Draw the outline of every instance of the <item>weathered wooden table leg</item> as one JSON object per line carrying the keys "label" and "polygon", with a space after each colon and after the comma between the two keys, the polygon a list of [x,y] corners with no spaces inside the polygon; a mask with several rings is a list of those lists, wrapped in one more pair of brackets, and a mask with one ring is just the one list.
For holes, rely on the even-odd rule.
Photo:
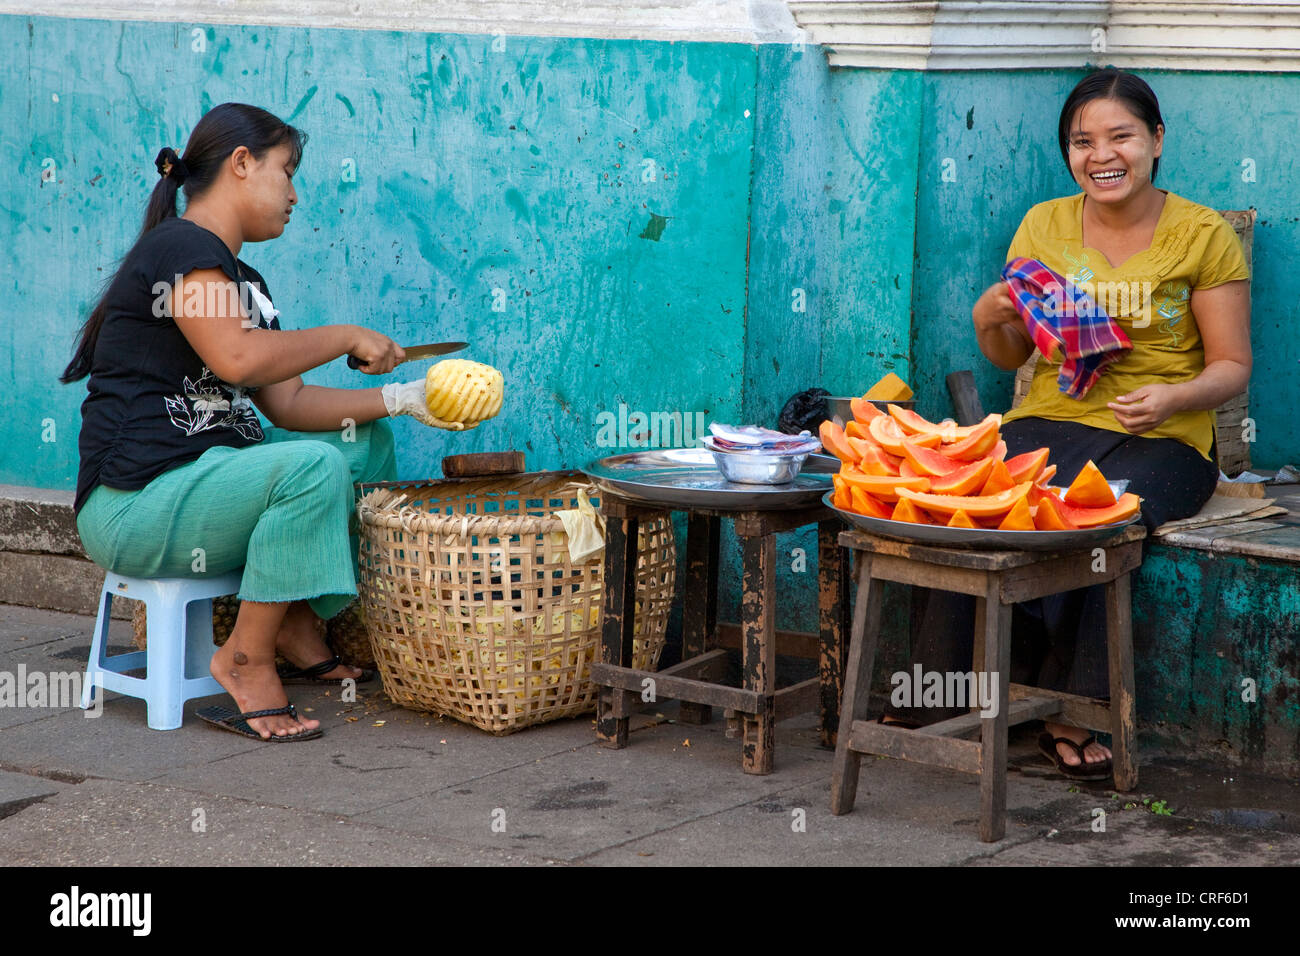
{"label": "weathered wooden table leg", "polygon": [[771,774],[774,765],[775,693],[775,535],[770,532],[743,536],[743,565],[741,618],[742,638],[742,671],[744,688],[767,695],[761,714],[743,716],[742,769],[750,774]]}
{"label": "weathered wooden table leg", "polygon": [[823,747],[834,748],[836,744],[848,632],[848,562],[845,550],[839,546],[838,539],[843,524],[838,518],[818,523],[818,575],[820,650],[819,658],[821,735]]}
{"label": "weathered wooden table leg", "polygon": [[976,598],[984,604],[983,669],[988,675],[990,690],[995,676],[997,683],[997,709],[995,715],[981,719],[980,782],[980,839],[986,843],[1001,840],[1005,833],[1007,746],[1010,673],[1010,641],[1012,608],[1001,603],[999,582],[996,575],[989,573],[984,598]]}
{"label": "weathered wooden table leg", "polygon": [[880,628],[884,583],[871,577],[872,554],[865,552],[858,552],[857,592],[849,638],[849,647],[843,698],[841,702],[831,788],[831,812],[835,815],[846,814],[853,809],[859,777],[861,754],[850,749],[851,730],[854,721],[866,719],[869,707],[872,672]]}
{"label": "weathered wooden table leg", "polygon": [[[683,596],[683,640],[682,659],[686,660],[704,653],[712,647],[716,639],[717,599],[720,534],[720,520],[717,516],[691,513],[688,518],[686,557],[686,578]],[[712,707],[683,700],[680,704],[679,718],[683,723],[704,724],[712,719]]]}
{"label": "weathered wooden table leg", "polygon": [[[602,632],[601,661],[631,668],[635,618],[638,518],[612,497],[602,502],[606,517],[605,578],[605,602]],[[602,686],[598,696],[597,735],[598,743],[617,749],[627,746],[629,719],[626,707],[615,701],[615,695],[624,696],[624,691]]]}
{"label": "weathered wooden table leg", "polygon": [[1137,787],[1138,773],[1135,758],[1135,693],[1133,667],[1131,621],[1130,576],[1126,573],[1107,583],[1105,593],[1108,635],[1108,660],[1111,695],[1110,702],[1113,776],[1116,789],[1120,791],[1131,791]]}

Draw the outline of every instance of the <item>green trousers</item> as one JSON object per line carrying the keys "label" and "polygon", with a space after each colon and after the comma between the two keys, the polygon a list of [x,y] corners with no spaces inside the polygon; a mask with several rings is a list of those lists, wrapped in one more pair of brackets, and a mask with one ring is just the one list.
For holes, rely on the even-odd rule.
{"label": "green trousers", "polygon": [[206,577],[244,568],[238,598],[258,602],[288,602],[305,599],[320,618],[332,618],[355,597],[359,538],[353,483],[396,480],[393,432],[386,419],[356,426],[354,432],[293,432],[267,426],[264,442],[242,449],[214,447],[192,462],[163,473],[137,492],[116,490],[101,485],[90,494],[76,520],[87,554],[102,568],[132,577]]}

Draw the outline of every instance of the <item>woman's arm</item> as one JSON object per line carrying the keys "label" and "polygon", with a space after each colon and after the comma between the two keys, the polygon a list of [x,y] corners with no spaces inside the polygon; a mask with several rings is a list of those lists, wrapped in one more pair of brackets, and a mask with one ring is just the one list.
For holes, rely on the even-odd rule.
{"label": "woman's arm", "polygon": [[1015,370],[1026,362],[1034,349],[1034,344],[1011,299],[1008,284],[1000,281],[986,289],[972,309],[972,317],[980,350],[992,363],[1005,370]]}
{"label": "woman's arm", "polygon": [[172,315],[183,335],[208,368],[223,381],[242,387],[271,385],[285,382],[309,370],[346,354],[353,354],[367,364],[362,370],[369,374],[385,374],[405,357],[402,349],[386,336],[357,325],[331,325],[301,330],[267,330],[250,326],[238,300],[238,285],[217,268],[191,271],[172,293]]}
{"label": "woman's arm", "polygon": [[290,380],[261,387],[252,397],[255,404],[275,427],[304,432],[337,431],[345,427],[348,421],[360,425],[389,415],[382,397],[380,388],[346,389],[306,386],[298,376]]}
{"label": "woman's arm", "polygon": [[1200,332],[1204,348],[1205,368],[1196,378],[1183,383],[1146,385],[1108,404],[1118,421],[1129,433],[1139,434],[1154,428],[1179,411],[1212,410],[1247,388],[1252,368],[1252,356],[1250,343],[1250,293],[1248,280],[1238,280],[1212,288],[1193,291],[1190,302],[1191,310]]}

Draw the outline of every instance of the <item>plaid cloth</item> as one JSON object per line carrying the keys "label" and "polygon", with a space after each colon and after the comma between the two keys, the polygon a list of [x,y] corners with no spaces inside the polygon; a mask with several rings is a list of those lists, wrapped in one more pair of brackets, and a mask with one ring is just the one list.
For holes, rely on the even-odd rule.
{"label": "plaid cloth", "polygon": [[1133,346],[1124,331],[1081,289],[1035,259],[1017,258],[1007,263],[1001,275],[1009,285],[1012,300],[1040,352],[1051,360],[1061,362],[1058,384],[1060,391],[1071,398],[1080,399],[1090,390],[1107,366],[1127,355]]}

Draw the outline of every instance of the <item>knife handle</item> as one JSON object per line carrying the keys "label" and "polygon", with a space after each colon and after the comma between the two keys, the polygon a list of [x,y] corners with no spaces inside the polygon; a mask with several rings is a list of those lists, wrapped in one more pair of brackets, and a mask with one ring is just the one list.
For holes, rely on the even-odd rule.
{"label": "knife handle", "polygon": [[348,354],[347,361],[348,368],[356,370],[360,369],[367,363],[363,363],[358,357]]}

